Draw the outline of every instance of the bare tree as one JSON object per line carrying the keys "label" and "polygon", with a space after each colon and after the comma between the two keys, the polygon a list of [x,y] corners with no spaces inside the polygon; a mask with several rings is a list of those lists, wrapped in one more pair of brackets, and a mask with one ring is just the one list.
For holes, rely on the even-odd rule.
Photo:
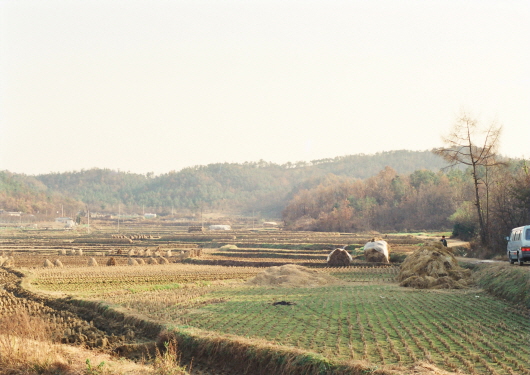
{"label": "bare tree", "polygon": [[[488,168],[495,166],[505,164],[497,160],[497,152],[502,126],[493,121],[487,128],[481,128],[476,119],[471,117],[468,113],[463,112],[458,117],[448,136],[441,137],[446,147],[439,148],[432,151],[441,156],[453,166],[463,164],[471,167],[475,193],[475,204],[478,216],[480,232],[480,240],[483,245],[487,245],[488,241],[488,202],[489,196],[488,191]],[[484,184],[486,188],[486,212],[483,210],[480,189],[481,184]]]}

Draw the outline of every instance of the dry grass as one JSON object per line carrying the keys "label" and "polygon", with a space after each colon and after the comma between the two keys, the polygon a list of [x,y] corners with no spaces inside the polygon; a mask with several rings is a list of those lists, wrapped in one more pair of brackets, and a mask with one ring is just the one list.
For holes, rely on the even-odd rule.
{"label": "dry grass", "polygon": [[435,243],[430,245],[422,247],[407,257],[401,266],[400,272],[397,278],[401,286],[423,289],[460,289],[465,287],[470,284],[471,271],[460,267],[456,259],[450,250],[439,243]]}
{"label": "dry grass", "polygon": [[51,332],[45,321],[38,317],[31,316],[23,312],[0,317],[0,375],[32,374],[53,375],[108,375],[125,374],[130,375],[153,374],[171,374],[178,375],[187,373],[179,369],[180,372],[160,372],[163,363],[168,369],[173,362],[173,367],[178,368],[172,360],[176,355],[176,350],[160,353],[154,361],[160,364],[158,368],[142,364],[138,364],[131,361],[117,360],[110,355],[77,347],[52,343],[51,338]]}
{"label": "dry grass", "polygon": [[247,282],[248,285],[267,286],[298,287],[302,287],[327,285],[341,282],[339,280],[323,272],[297,265],[291,264],[286,265],[270,267],[261,272],[254,278]]}

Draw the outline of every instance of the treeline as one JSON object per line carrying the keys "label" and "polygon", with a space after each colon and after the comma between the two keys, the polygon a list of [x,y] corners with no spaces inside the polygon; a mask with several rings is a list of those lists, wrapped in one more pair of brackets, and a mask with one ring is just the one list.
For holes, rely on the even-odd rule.
{"label": "treeline", "polygon": [[67,196],[52,190],[35,177],[12,173],[8,171],[0,171],[0,209],[7,211],[13,211],[34,214],[40,213],[44,214],[49,213],[50,215],[58,210],[65,210],[68,212],[74,212],[84,205],[82,202],[71,197]]}
{"label": "treeline", "polygon": [[459,170],[454,170],[446,174],[427,170],[418,170],[410,174],[398,174],[392,167],[386,167],[375,176],[362,180],[353,180],[332,176],[316,187],[302,190],[296,194],[283,211],[283,218],[288,228],[298,230],[332,231],[349,232],[370,230],[387,231],[406,231],[410,229],[419,229],[432,230],[451,227],[450,218],[460,204],[471,198],[472,191],[466,188],[468,183],[466,174]]}
{"label": "treeline", "polygon": [[[362,180],[355,180],[331,176],[315,187],[301,190],[290,200],[283,212],[283,218],[288,229],[299,230],[352,232],[369,230],[386,231],[429,230],[452,229],[454,234],[465,240],[471,240],[478,237],[480,230],[471,169],[442,171],[417,170],[410,174],[398,174],[396,170],[386,167],[375,176]],[[476,172],[480,175],[479,196],[482,203],[481,207],[485,223],[485,235],[487,239],[480,249],[480,256],[485,256],[504,253],[506,248],[505,238],[514,227],[530,224],[530,172],[524,160],[507,160],[504,164],[494,168],[480,169]]]}
{"label": "treeline", "polygon": [[[372,176],[388,164],[400,173],[409,173],[418,169],[438,170],[446,164],[442,159],[428,151],[410,151],[402,150],[378,153],[374,155],[353,155],[307,162],[288,163],[281,165],[262,161],[242,163],[220,163],[186,168],[157,176],[150,174],[145,175],[104,169],[94,169],[70,172],[45,174],[32,177],[22,175],[14,176],[28,184],[27,202],[34,203],[22,205],[14,197],[11,190],[5,190],[0,208],[33,213],[52,203],[57,203],[63,198],[65,204],[77,203],[79,211],[87,208],[92,211],[117,212],[119,204],[123,212],[140,212],[144,210],[164,214],[177,210],[197,211],[202,210],[222,211],[227,214],[250,214],[254,211],[267,216],[279,217],[286,204],[299,190],[318,186],[329,174],[350,178],[364,178]],[[31,187],[37,184],[38,188]]]}

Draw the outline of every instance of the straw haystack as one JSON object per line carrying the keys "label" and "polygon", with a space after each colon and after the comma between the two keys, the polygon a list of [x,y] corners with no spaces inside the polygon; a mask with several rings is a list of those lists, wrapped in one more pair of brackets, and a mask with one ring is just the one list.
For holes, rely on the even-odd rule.
{"label": "straw haystack", "polygon": [[54,267],[53,263],[47,259],[46,258],[43,264],[43,267]]}
{"label": "straw haystack", "polygon": [[84,250],[80,249],[77,251],[77,255],[82,256],[83,255],[83,251]]}
{"label": "straw haystack", "polygon": [[136,255],[135,252],[135,250],[134,249],[130,249],[128,252],[128,256],[130,257]]}
{"label": "straw haystack", "polygon": [[144,259],[140,258],[137,258],[136,260],[139,265],[145,265],[145,263]]}
{"label": "straw haystack", "polygon": [[15,260],[13,256],[6,257],[8,258],[4,260],[3,266],[6,267],[14,267],[15,265]]}
{"label": "straw haystack", "polygon": [[382,240],[374,240],[367,242],[364,246],[364,256],[366,261],[368,262],[385,263],[389,263],[389,247],[386,241]]}
{"label": "straw haystack", "polygon": [[451,251],[440,243],[435,243],[416,250],[413,254],[409,255],[401,265],[400,273],[397,278],[401,286],[422,289],[460,289],[465,287],[470,284],[471,271],[460,267]]}
{"label": "straw haystack", "polygon": [[88,266],[98,266],[98,264],[95,258],[91,257],[88,262]]}
{"label": "straw haystack", "polygon": [[334,267],[349,266],[352,260],[352,257],[346,250],[337,248],[330,253],[327,258],[327,262],[328,266]]}
{"label": "straw haystack", "polygon": [[144,256],[147,257],[152,257],[152,254],[151,250],[146,248],[145,253],[144,251]]}
{"label": "straw haystack", "polygon": [[150,257],[147,262],[147,263],[151,265],[155,265],[159,263],[158,262],[155,258],[151,257]]}
{"label": "straw haystack", "polygon": [[128,261],[128,265],[131,266],[137,266],[138,264],[138,263],[135,259],[131,258],[129,258]]}
{"label": "straw haystack", "polygon": [[307,287],[334,284],[338,282],[337,279],[327,274],[314,269],[307,268],[302,266],[291,264],[286,264],[288,265],[269,267],[247,282],[251,285],[268,286],[301,287]]}
{"label": "straw haystack", "polygon": [[172,256],[172,251],[171,250],[167,250],[166,254],[166,258],[167,256],[168,258]]}
{"label": "straw haystack", "polygon": [[168,264],[171,262],[167,261],[169,260],[163,257],[159,257],[158,259],[158,263],[161,264]]}
{"label": "straw haystack", "polygon": [[109,258],[109,259],[106,264],[108,266],[116,266],[116,261],[114,257],[113,257]]}
{"label": "straw haystack", "polygon": [[66,249],[62,249],[58,250],[58,255],[65,255],[67,254]]}
{"label": "straw haystack", "polygon": [[4,255],[1,255],[0,258],[0,266],[2,266],[7,259],[8,258]]}
{"label": "straw haystack", "polygon": [[57,267],[62,268],[63,266],[62,262],[58,259],[56,259],[53,263],[54,266]]}

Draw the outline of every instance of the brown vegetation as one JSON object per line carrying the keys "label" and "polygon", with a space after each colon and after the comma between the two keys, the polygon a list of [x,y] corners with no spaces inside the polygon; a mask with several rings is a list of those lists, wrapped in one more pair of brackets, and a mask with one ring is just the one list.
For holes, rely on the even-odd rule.
{"label": "brown vegetation", "polygon": [[424,246],[408,256],[402,264],[400,272],[397,278],[401,286],[423,289],[460,289],[469,285],[471,281],[471,271],[460,267],[451,251],[440,243],[435,243],[429,246]]}
{"label": "brown vegetation", "polygon": [[352,258],[350,254],[345,250],[341,249],[335,249],[329,254],[327,262],[328,266],[333,267],[344,267],[349,266],[352,260]]}
{"label": "brown vegetation", "polygon": [[306,287],[333,284],[339,282],[337,279],[325,273],[312,269],[301,266],[290,264],[287,265],[271,267],[261,272],[254,278],[248,281],[249,285],[270,286],[301,287]]}

